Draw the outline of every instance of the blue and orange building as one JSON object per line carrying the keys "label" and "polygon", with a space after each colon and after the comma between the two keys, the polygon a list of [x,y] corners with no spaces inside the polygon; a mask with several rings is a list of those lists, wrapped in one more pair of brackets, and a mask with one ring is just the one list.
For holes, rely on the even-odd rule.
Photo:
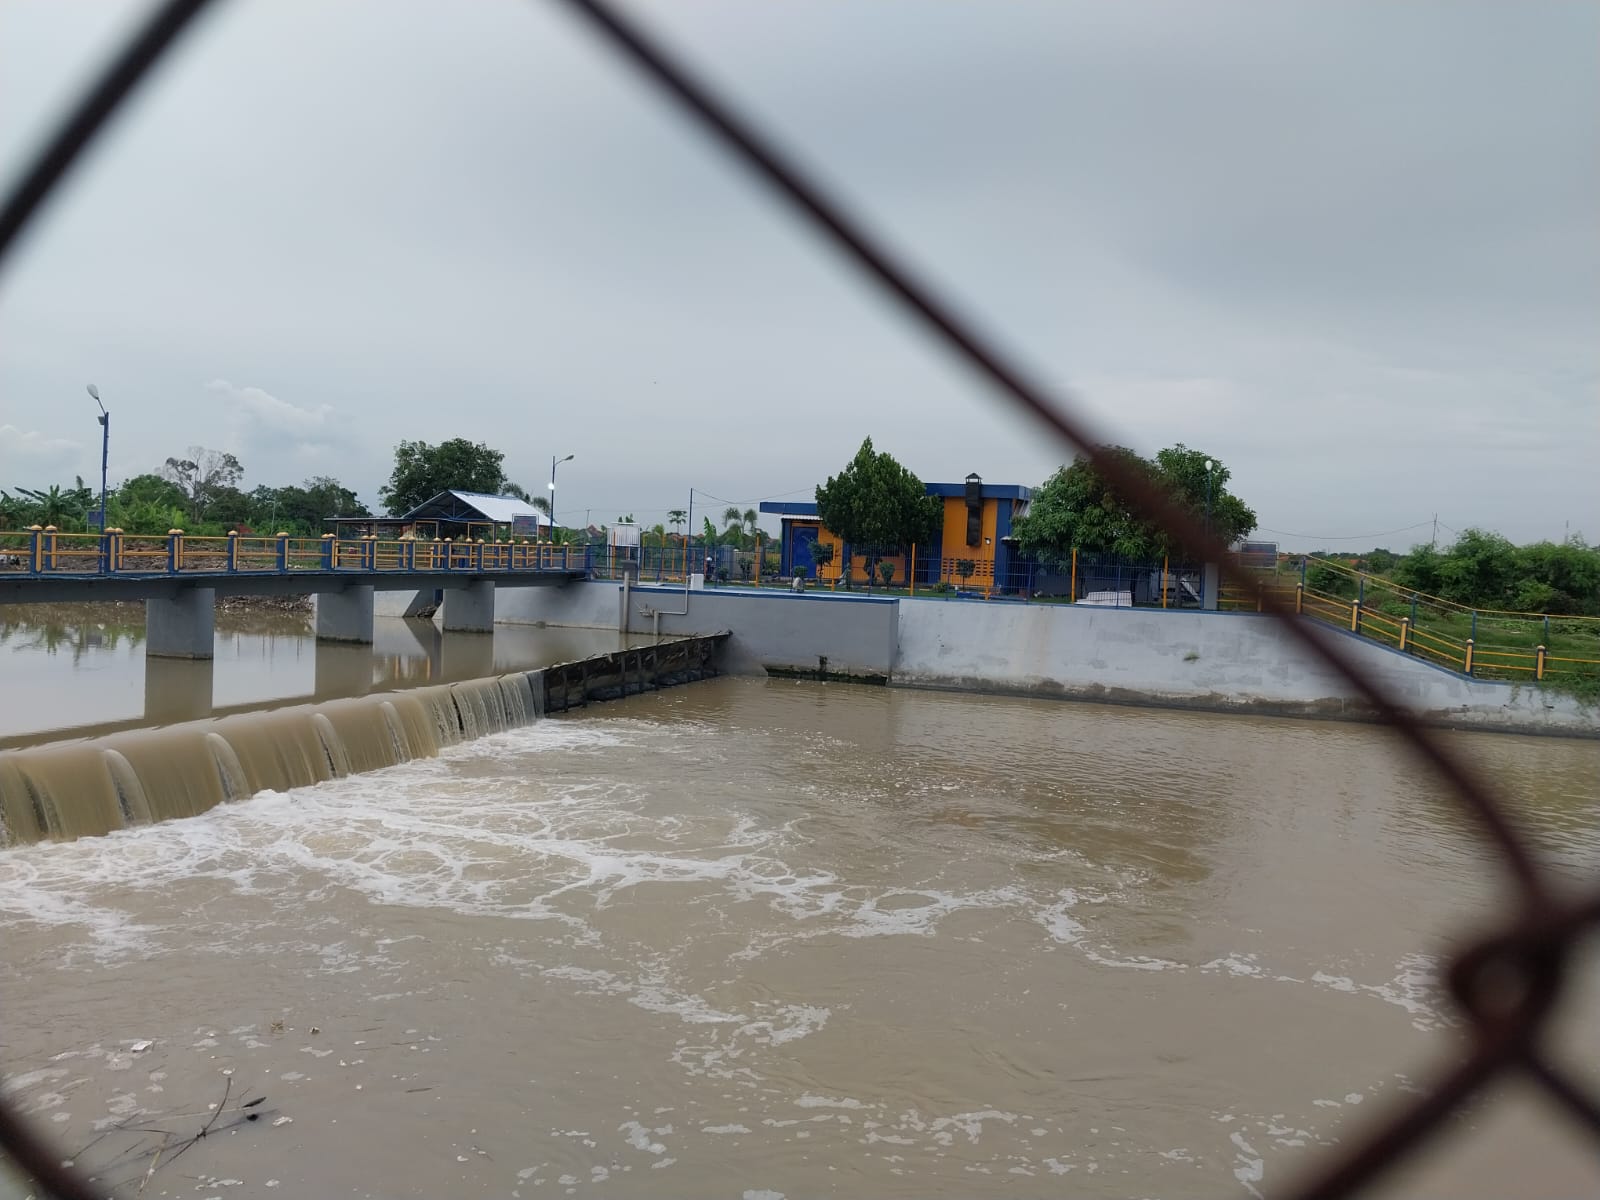
{"label": "blue and orange building", "polygon": [[[936,544],[902,547],[899,553],[881,555],[878,560],[895,564],[893,582],[902,585],[913,579],[918,586],[945,582],[987,591],[1005,587],[1018,560],[1011,538],[1013,520],[1026,512],[1032,490],[1021,485],[991,485],[975,474],[958,483],[926,483],[926,494],[940,498],[944,513]],[[848,567],[851,583],[867,584],[867,556],[857,554],[836,534],[822,525],[815,502],[768,502],[760,504],[760,512],[779,516],[783,528],[780,537],[781,573],[786,577],[801,574],[820,583],[839,583]],[[818,572],[812,549],[817,544],[833,545],[833,559]]]}

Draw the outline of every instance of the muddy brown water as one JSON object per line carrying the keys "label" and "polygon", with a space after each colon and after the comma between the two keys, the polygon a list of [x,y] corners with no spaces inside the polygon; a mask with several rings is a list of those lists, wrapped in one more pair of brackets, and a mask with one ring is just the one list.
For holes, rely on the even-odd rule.
{"label": "muddy brown water", "polygon": [[[987,1196],[1223,1197],[1268,1194],[1404,1096],[1461,1046],[1433,974],[1458,935],[1493,912],[1500,878],[1449,799],[1377,728],[726,677],[510,729],[392,768],[224,804],[196,817],[0,853],[0,1066],[7,1094],[105,1186],[124,1196],[680,1196],[741,1198]],[[1457,1123],[1461,1136],[1390,1195],[1591,1195],[1600,1182],[1593,1154],[1535,1102],[1515,1096]],[[1458,743],[1502,780],[1552,868],[1574,881],[1600,869],[1600,747],[1584,742],[1477,736]],[[1569,1060],[1592,1079],[1600,1053],[1595,970],[1588,964],[1562,1027]],[[220,1131],[149,1170],[162,1138],[192,1135],[227,1090]],[[239,1125],[238,1101],[260,1096],[260,1121]]]}

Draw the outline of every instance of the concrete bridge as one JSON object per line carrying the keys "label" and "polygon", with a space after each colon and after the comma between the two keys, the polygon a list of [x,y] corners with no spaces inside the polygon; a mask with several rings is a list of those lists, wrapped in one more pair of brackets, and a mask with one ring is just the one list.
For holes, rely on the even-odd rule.
{"label": "concrete bridge", "polygon": [[132,537],[113,529],[103,534],[63,534],[47,528],[0,535],[0,604],[65,603],[140,600],[146,604],[146,656],[201,659],[213,657],[215,597],[316,595],[315,635],[319,640],[371,644],[374,631],[374,594],[382,590],[442,595],[443,625],[449,631],[485,632],[493,630],[495,587],[559,586],[589,576],[588,548],[519,542],[470,542],[319,538],[258,537],[233,534],[218,538],[194,538],[175,530],[162,537]]}

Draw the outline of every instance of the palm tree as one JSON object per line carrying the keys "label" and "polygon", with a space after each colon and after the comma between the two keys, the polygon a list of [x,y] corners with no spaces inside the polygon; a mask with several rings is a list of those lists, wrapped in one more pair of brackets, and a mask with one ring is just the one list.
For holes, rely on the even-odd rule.
{"label": "palm tree", "polygon": [[19,489],[19,494],[39,506],[34,518],[40,525],[60,527],[69,512],[70,496],[64,492],[59,485],[52,484],[46,491],[30,489]]}
{"label": "palm tree", "polygon": [[674,509],[668,511],[668,521],[673,527],[675,532],[686,522],[687,514],[685,509]]}
{"label": "palm tree", "polygon": [[737,549],[743,546],[743,512],[735,506],[729,506],[724,511],[722,517],[725,527],[722,537],[729,544]]}

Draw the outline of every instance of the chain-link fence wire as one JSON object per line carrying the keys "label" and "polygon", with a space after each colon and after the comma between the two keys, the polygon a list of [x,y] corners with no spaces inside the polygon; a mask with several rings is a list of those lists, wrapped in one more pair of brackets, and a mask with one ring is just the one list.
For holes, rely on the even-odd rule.
{"label": "chain-link fence wire", "polygon": [[[1285,1196],[1307,1200],[1349,1196],[1424,1144],[1452,1114],[1490,1083],[1515,1074],[1524,1077],[1600,1142],[1600,1103],[1547,1054],[1541,1039],[1580,940],[1600,921],[1600,888],[1574,899],[1558,895],[1486,779],[1474,772],[1342,648],[1340,640],[1274,598],[1264,604],[1313,657],[1326,663],[1404,737],[1410,751],[1451,789],[1510,878],[1500,926],[1480,936],[1449,965],[1445,981],[1469,1028],[1470,1052],[1458,1065],[1440,1071],[1418,1098],[1392,1110],[1381,1124],[1319,1164]],[[1101,443],[1082,416],[1036,381],[898,260],[747,118],[680,61],[604,0],[558,0],[618,56],[686,114],[912,318],[989,383],[1002,401],[1056,435],[1065,447],[1083,455],[1111,486],[1185,545],[1208,547],[1209,557],[1244,586],[1224,547],[1172,498],[1098,448]],[[139,81],[207,4],[207,0],[166,0],[80,101],[13,190],[0,213],[0,264],[53,189]],[[0,1144],[47,1192],[65,1200],[101,1200],[101,1189],[92,1188],[0,1100]]]}

